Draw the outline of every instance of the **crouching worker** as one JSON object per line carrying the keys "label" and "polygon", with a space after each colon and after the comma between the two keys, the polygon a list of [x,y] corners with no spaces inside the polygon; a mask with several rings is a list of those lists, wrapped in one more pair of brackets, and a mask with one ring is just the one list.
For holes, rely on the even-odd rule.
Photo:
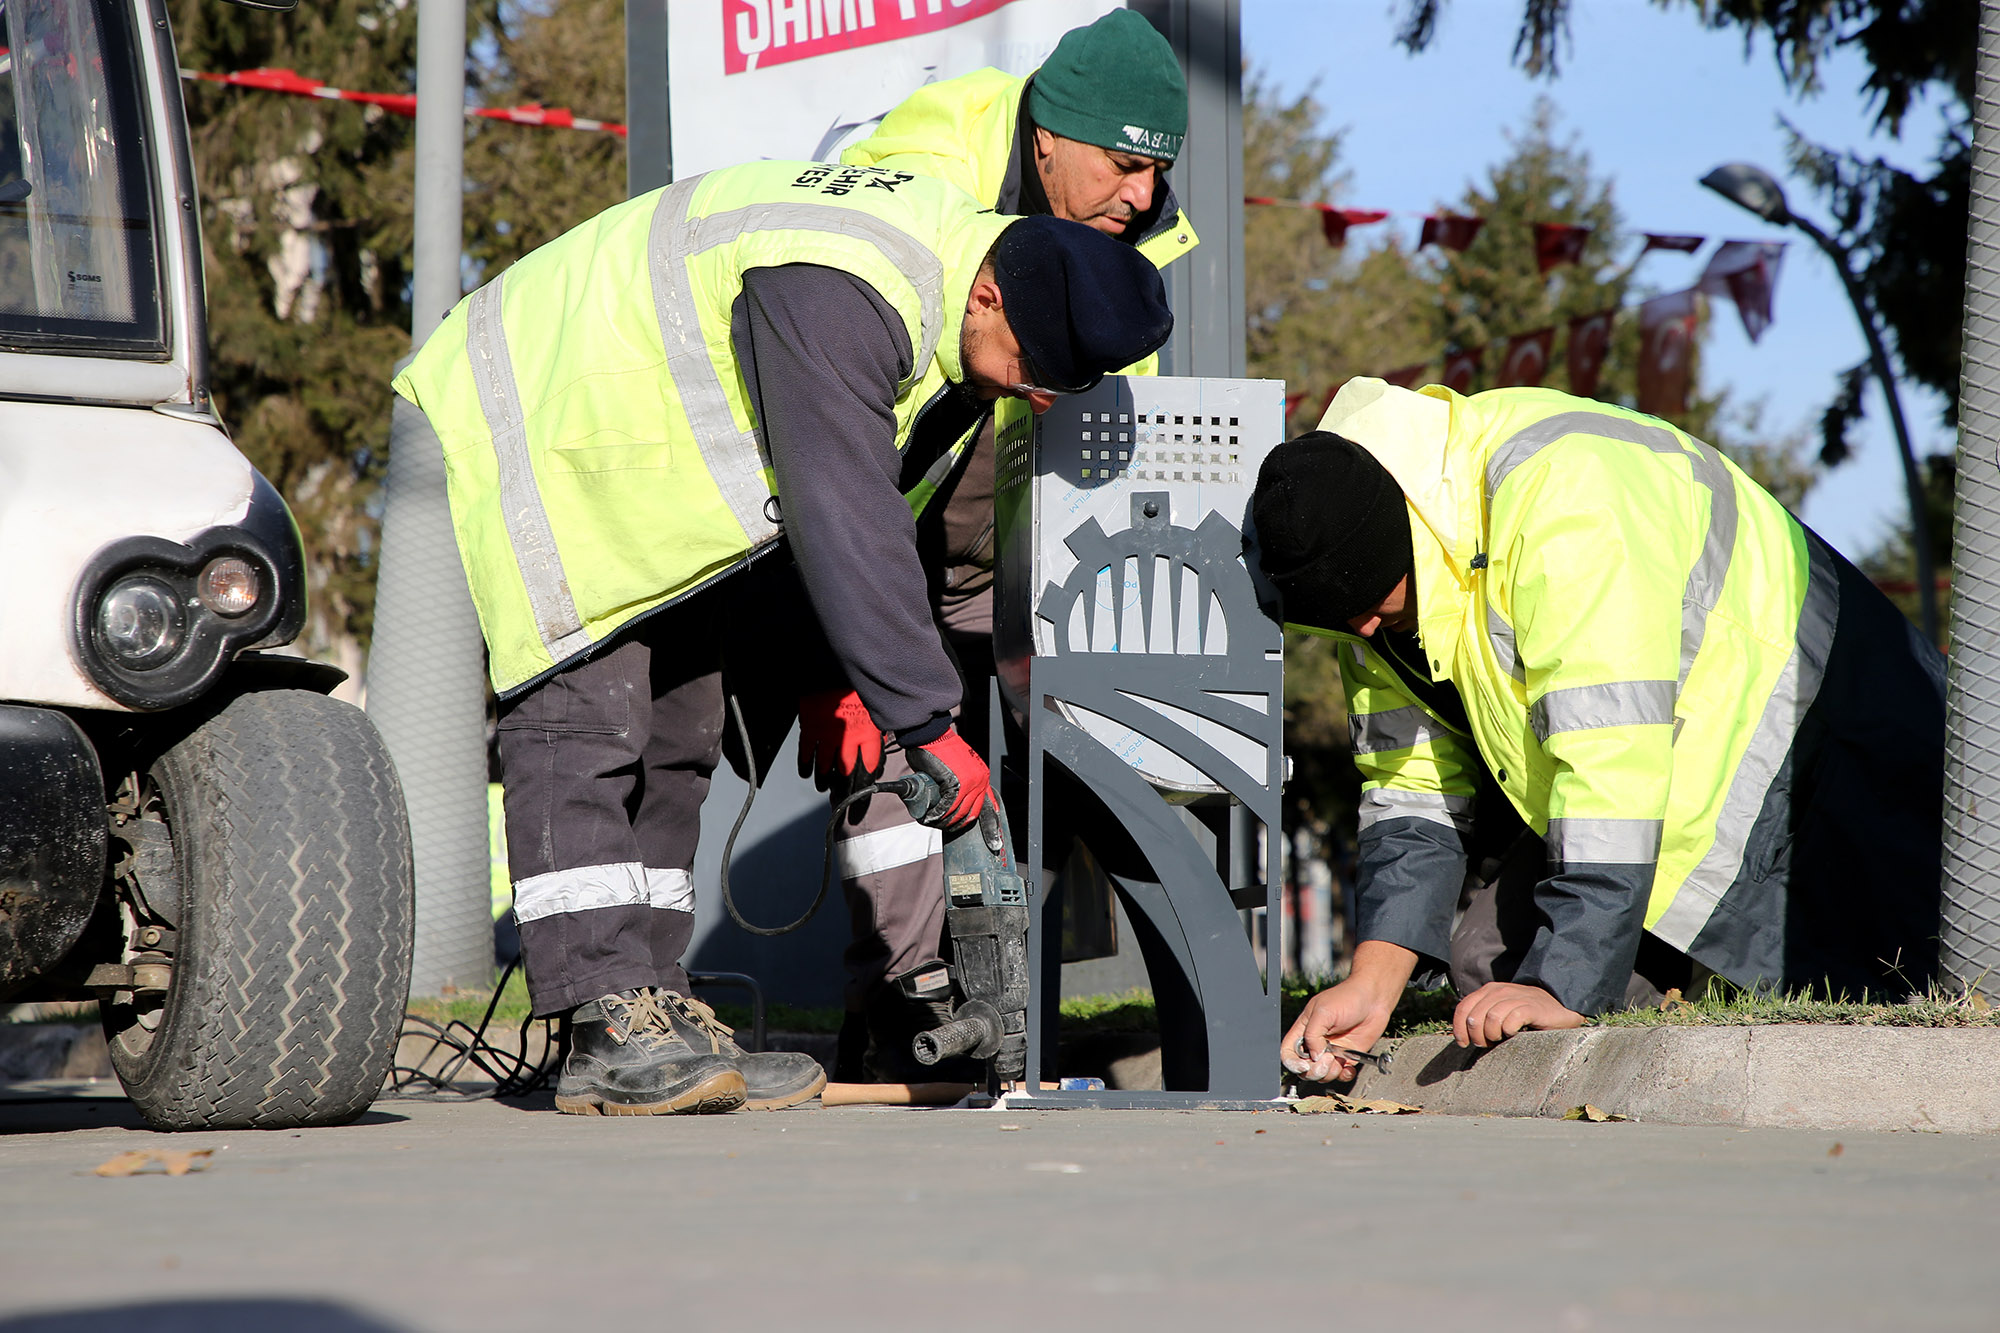
{"label": "crouching worker", "polygon": [[[1874,586],[1717,451],[1654,418],[1538,388],[1460,396],[1436,385],[1414,392],[1359,378],[1341,388],[1317,431],[1278,447],[1262,467],[1251,507],[1259,560],[1294,627],[1336,639],[1361,778],[1357,945],[1350,977],[1315,997],[1284,1038],[1281,1057],[1294,1072],[1322,1082],[1358,1072],[1328,1049],[1366,1050],[1381,1036],[1412,973],[1447,966],[1460,997],[1452,1024],[1459,1045],[1489,1046],[1523,1029],[1567,1028],[1637,997],[1658,998],[1647,977],[1693,961],[1740,985],[1900,995],[1927,985],[1936,969],[1944,736],[1943,661]],[[1474,794],[1488,778],[1532,832],[1460,906]]]}
{"label": "crouching worker", "polygon": [[889,732],[942,792],[923,822],[955,832],[972,824],[989,800],[988,770],[950,725],[960,682],[930,616],[909,494],[930,494],[994,398],[1011,394],[1041,406],[1159,348],[1172,328],[1158,271],[1133,249],[1076,222],[996,216],[953,187],[901,173],[801,163],[759,163],[708,173],[620,204],[532,253],[459,304],[394,385],[427,414],[443,443],[453,521],[497,691],[510,865],[532,1011],[570,1016],[572,1041],[555,1100],[568,1113],[638,1114],[784,1107],[816,1095],[825,1077],[809,1056],[743,1053],[689,989],[681,958],[693,934],[693,868],[701,805],[722,750],[725,670],[738,671],[737,645],[756,640],[744,657],[780,671],[793,699],[853,688],[858,705],[809,729],[823,765],[845,774]]}

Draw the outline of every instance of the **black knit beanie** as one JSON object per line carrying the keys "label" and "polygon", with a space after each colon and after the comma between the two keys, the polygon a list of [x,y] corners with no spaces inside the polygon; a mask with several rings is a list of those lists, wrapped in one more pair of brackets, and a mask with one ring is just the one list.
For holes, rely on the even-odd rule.
{"label": "black knit beanie", "polygon": [[1279,445],[1264,459],[1250,504],[1261,568],[1283,596],[1286,622],[1337,630],[1381,602],[1415,566],[1405,495],[1389,471],[1362,446],[1330,432],[1315,431]]}

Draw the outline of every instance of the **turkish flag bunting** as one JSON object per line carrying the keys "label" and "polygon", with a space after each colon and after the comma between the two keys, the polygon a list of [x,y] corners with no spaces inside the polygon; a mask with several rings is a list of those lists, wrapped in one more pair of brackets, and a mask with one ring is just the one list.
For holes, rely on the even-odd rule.
{"label": "turkish flag bunting", "polygon": [[1460,394],[1469,394],[1482,362],[1484,347],[1449,350],[1444,359],[1442,382],[1445,386]]}
{"label": "turkish flag bunting", "polygon": [[1673,234],[1643,233],[1646,242],[1641,254],[1657,249],[1686,253],[1693,253],[1706,241],[1706,236]]}
{"label": "turkish flag bunting", "polygon": [[1515,335],[1508,341],[1500,369],[1495,379],[1494,388],[1539,386],[1546,374],[1551,353],[1554,330],[1552,326],[1530,332]]}
{"label": "turkish flag bunting", "polygon": [[1712,256],[1697,285],[1700,290],[1712,296],[1727,296],[1735,302],[1747,336],[1754,344],[1772,321],[1772,300],[1785,243],[1764,241],[1726,241]]}
{"label": "turkish flag bunting", "polygon": [[1307,395],[1305,391],[1286,395],[1284,406],[1284,421],[1288,423],[1298,405]]}
{"label": "turkish flag bunting", "polygon": [[1538,222],[1533,225],[1538,271],[1543,274],[1557,266],[1579,262],[1592,229],[1588,226]]}
{"label": "turkish flag bunting", "polygon": [[1339,208],[1325,204],[1317,204],[1321,214],[1322,230],[1328,245],[1336,248],[1343,247],[1348,227],[1380,222],[1389,216],[1387,211]]}
{"label": "turkish flag bunting", "polygon": [[1483,225],[1483,217],[1443,214],[1439,215],[1427,215],[1424,219],[1419,243],[1420,247],[1435,243],[1449,249],[1463,252],[1471,244]]}
{"label": "turkish flag bunting", "polygon": [[1650,299],[1640,307],[1641,346],[1638,373],[1638,407],[1641,412],[1670,417],[1684,413],[1689,385],[1690,357],[1696,320],[1695,288]]}
{"label": "turkish flag bunting", "polygon": [[1614,308],[1571,319],[1568,326],[1567,358],[1570,392],[1581,397],[1595,397],[1603,362],[1607,354],[1613,321],[1617,312]]}
{"label": "turkish flag bunting", "polygon": [[1428,361],[1407,366],[1387,372],[1380,377],[1389,384],[1409,389],[1417,388],[1430,364]]}

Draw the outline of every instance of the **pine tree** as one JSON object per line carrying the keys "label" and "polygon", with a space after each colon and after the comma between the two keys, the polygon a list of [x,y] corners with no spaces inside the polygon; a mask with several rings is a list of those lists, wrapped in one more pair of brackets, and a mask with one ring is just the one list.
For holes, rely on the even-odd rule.
{"label": "pine tree", "polygon": [[[626,161],[624,141],[609,133],[533,128],[481,119],[472,124],[466,151],[467,260],[482,282],[528,252],[624,198]],[[485,106],[564,105],[581,117],[622,121],[625,95],[624,0],[546,0],[537,6],[510,7],[494,36],[494,56],[477,74],[477,100]]]}
{"label": "pine tree", "polygon": [[[1589,155],[1574,142],[1559,142],[1556,109],[1541,98],[1521,132],[1507,136],[1513,152],[1449,206],[1449,211],[1486,220],[1471,246],[1461,253],[1438,248],[1419,257],[1419,268],[1436,274],[1438,300],[1432,308],[1432,346],[1486,347],[1478,389],[1493,385],[1509,337],[1552,326],[1555,332],[1546,385],[1566,389],[1570,319],[1607,309],[1619,311],[1593,398],[1625,406],[1637,406],[1640,345],[1639,302],[1654,293],[1635,286],[1636,240],[1625,232],[1610,182],[1594,175]],[[1690,391],[1685,410],[1671,417],[1675,425],[1723,450],[1786,505],[1796,510],[1820,474],[1807,458],[1804,430],[1766,436],[1760,404],[1738,404],[1724,388],[1707,394],[1698,387],[1705,343],[1712,318],[1734,315],[1698,298],[1700,313],[1690,349]],[[1537,221],[1591,227],[1580,261],[1539,271],[1532,228]]]}
{"label": "pine tree", "polygon": [[[392,367],[409,349],[414,139],[412,121],[363,105],[189,82],[184,86],[205,234],[212,392],[237,444],[291,503],[307,550],[312,613],[301,646],[360,674],[372,621],[379,490],[386,460]],[[616,136],[480,121],[468,129],[465,218],[469,277],[479,280],[623,196],[624,144]],[[407,0],[325,0],[284,15],[254,13],[208,0],[175,0],[172,13],[182,64],[207,73],[277,66],[353,91],[414,92],[416,7]],[[609,0],[555,0],[527,7],[475,0],[468,10],[469,94],[474,104],[560,103],[601,119],[623,118],[622,6]]]}
{"label": "pine tree", "polygon": [[[407,350],[411,122],[361,105],[190,82],[184,85],[203,222],[212,392],[237,445],[288,499],[307,548],[312,613],[301,646],[357,673],[371,618],[375,524],[371,503],[379,485],[387,435],[390,365]],[[171,15],[183,66],[210,73],[261,67],[291,68],[341,88],[408,92],[415,58],[415,8],[379,0],[326,0],[283,15],[252,12],[206,0],[175,0]]]}

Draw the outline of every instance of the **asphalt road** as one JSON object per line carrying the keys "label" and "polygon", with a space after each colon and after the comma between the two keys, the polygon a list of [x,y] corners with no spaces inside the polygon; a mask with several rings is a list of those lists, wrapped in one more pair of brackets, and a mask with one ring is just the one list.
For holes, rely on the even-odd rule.
{"label": "asphalt road", "polygon": [[[280,1329],[316,1333],[478,1329],[1079,1328],[1385,1328],[1587,1330],[1991,1329],[2000,1326],[2000,1282],[1990,1240],[2000,1205],[2000,1138],[1927,1134],[1859,1135],[1496,1119],[1223,1113],[815,1110],[691,1119],[588,1119],[554,1115],[545,1105],[382,1103],[358,1125],[300,1133],[153,1134],[110,1097],[60,1096],[38,1102],[0,1101],[0,1331]],[[215,1149],[204,1172],[101,1179],[91,1169],[125,1149]]]}

